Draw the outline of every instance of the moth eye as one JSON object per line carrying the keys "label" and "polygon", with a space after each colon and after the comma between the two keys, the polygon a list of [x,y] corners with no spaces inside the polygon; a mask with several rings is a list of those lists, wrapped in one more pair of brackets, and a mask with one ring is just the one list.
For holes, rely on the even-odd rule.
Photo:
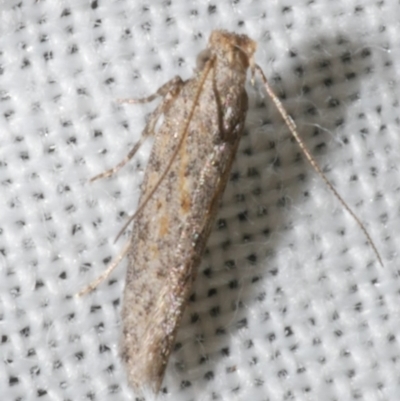
{"label": "moth eye", "polygon": [[211,57],[211,53],[209,49],[205,49],[199,53],[196,59],[196,64],[197,70],[202,70],[207,62],[210,58]]}

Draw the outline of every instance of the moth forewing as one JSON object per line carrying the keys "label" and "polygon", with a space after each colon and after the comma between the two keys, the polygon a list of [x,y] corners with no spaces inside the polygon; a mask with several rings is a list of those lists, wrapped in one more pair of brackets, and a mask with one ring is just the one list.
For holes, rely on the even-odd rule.
{"label": "moth forewing", "polygon": [[[215,30],[210,38],[206,56],[199,65],[199,69],[194,77],[182,83],[179,93],[164,114],[163,123],[155,134],[155,139],[143,183],[140,204],[146,199],[145,206],[135,219],[128,255],[128,267],[122,314],[123,326],[122,355],[126,363],[129,383],[134,387],[150,387],[157,392],[160,387],[179,323],[188,299],[221,196],[224,190],[243,130],[247,107],[247,95],[245,90],[246,74],[256,47],[255,43],[245,36]],[[150,198],[146,196],[156,187]],[[160,178],[165,170],[165,177]]]}

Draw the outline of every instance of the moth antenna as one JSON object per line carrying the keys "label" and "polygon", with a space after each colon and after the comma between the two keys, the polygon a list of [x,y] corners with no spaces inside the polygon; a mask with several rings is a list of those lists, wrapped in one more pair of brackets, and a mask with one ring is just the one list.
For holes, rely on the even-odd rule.
{"label": "moth antenna", "polygon": [[285,110],[281,102],[270,86],[260,66],[255,65],[255,70],[259,73],[268,94],[274,103],[294,138],[308,161],[314,169],[320,176],[328,187],[343,206],[356,222],[366,237],[368,242],[372,248],[378,260],[382,267],[384,266],[380,255],[369,233],[361,221],[344,200],[330,182],[313,157],[298,134],[295,123]]}
{"label": "moth antenna", "polygon": [[202,74],[201,80],[198,88],[188,117],[183,128],[181,137],[176,148],[173,153],[166,167],[162,173],[160,177],[154,186],[132,216],[128,220],[119,232],[114,242],[116,242],[127,228],[132,221],[142,212],[144,208],[168,173],[174,161],[180,150],[183,143],[186,138],[188,133],[188,129],[196,108],[199,99],[206,79],[215,62],[215,56],[208,61],[206,66]]}

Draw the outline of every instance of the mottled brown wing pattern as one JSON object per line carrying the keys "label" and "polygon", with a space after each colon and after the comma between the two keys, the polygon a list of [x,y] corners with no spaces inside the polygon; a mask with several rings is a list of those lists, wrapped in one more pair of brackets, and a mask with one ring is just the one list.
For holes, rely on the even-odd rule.
{"label": "mottled brown wing pattern", "polygon": [[[215,215],[219,201],[230,173],[231,166],[242,134],[247,107],[247,96],[245,90],[246,73],[255,47],[254,43],[246,37],[218,31],[210,37],[209,57],[195,77],[183,83],[179,93],[164,115],[164,120],[157,133],[143,183],[141,202],[158,182],[160,176],[173,156],[182,135],[186,136],[166,174],[153,196],[147,200],[145,207],[135,220],[128,259],[128,268],[122,315],[123,325],[122,354],[126,362],[129,382],[136,388],[147,386],[158,392],[177,331]],[[199,88],[203,70],[213,62],[208,78]],[[187,131],[182,132],[182,128],[194,108]],[[201,89],[197,104],[193,104],[194,94]],[[249,54],[244,54],[243,44],[249,49]]]}

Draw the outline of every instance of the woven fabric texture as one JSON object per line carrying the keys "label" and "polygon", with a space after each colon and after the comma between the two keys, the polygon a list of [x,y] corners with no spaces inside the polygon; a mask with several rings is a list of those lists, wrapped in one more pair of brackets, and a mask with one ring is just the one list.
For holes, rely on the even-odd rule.
{"label": "woven fabric texture", "polygon": [[117,164],[139,138],[153,104],[134,106],[118,104],[117,99],[146,96],[177,74],[185,80],[193,75],[197,54],[205,47],[211,30],[223,29],[246,34],[258,43],[256,59],[296,123],[302,139],[332,183],[368,229],[383,259],[383,268],[361,230],[307,162],[260,83],[248,84],[250,103],[245,132],[218,215],[167,370],[160,399],[179,401],[220,400],[271,401],[400,400],[400,286],[399,272],[400,217],[400,18],[399,1],[314,0],[164,1],[7,1],[0,2],[0,378],[1,400],[117,401],[138,399],[130,388],[117,350],[121,331],[120,312],[126,267],[124,262],[91,294],[78,299],[74,295],[101,274],[122,248],[126,236],[114,243],[115,236],[136,206],[152,140],[145,144],[131,162],[114,177],[90,183],[89,178]]}

